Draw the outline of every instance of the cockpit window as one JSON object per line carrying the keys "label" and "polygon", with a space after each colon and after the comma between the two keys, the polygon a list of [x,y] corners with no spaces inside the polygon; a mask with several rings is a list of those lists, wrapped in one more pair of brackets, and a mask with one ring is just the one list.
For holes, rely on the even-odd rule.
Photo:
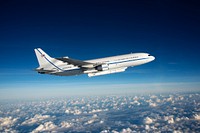
{"label": "cockpit window", "polygon": [[147,56],[152,56],[150,54]]}

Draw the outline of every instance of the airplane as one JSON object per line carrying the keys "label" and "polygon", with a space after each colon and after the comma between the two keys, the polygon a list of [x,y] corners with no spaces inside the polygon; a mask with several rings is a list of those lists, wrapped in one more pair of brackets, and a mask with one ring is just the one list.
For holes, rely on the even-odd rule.
{"label": "airplane", "polygon": [[124,72],[128,67],[132,67],[148,63],[154,60],[156,58],[147,53],[134,53],[109,57],[96,59],[88,60],[83,61],[66,57],[53,58],[51,57],[47,54],[40,48],[35,48],[37,49],[34,49],[39,65],[39,67],[35,69],[38,73],[43,74],[48,74],[62,76],[68,76],[84,74],[88,74],[89,77],[97,76],[102,75],[115,73]]}

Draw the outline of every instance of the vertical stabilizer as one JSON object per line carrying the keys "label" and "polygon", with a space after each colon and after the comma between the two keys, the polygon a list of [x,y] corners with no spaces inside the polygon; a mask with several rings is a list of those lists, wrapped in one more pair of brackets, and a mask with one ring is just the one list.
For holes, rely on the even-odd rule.
{"label": "vertical stabilizer", "polygon": [[34,49],[36,56],[37,57],[40,68],[43,68],[49,64],[49,62],[52,62],[50,61],[54,58],[52,58],[47,54],[40,48],[36,48],[38,49]]}

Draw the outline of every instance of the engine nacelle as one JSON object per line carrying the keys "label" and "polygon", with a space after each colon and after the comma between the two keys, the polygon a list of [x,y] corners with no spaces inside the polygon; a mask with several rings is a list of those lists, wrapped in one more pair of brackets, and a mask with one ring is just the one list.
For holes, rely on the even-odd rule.
{"label": "engine nacelle", "polygon": [[108,64],[103,64],[98,66],[97,65],[96,70],[101,71],[109,70],[109,68]]}

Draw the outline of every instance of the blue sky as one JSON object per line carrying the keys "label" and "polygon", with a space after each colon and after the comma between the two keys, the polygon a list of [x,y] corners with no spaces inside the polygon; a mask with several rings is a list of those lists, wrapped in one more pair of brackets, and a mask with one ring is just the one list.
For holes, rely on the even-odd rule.
{"label": "blue sky", "polygon": [[[140,90],[150,89],[153,92],[160,92],[168,90],[195,90],[199,91],[200,72],[199,51],[200,46],[199,33],[200,29],[199,22],[200,10],[197,2],[193,1],[176,1],[172,0],[162,1],[111,1],[91,1],[20,1],[8,1],[1,2],[0,11],[0,53],[1,57],[0,72],[0,98],[20,98],[57,96],[89,94],[93,95],[97,94],[134,93]],[[40,75],[33,71],[38,65],[33,49],[39,47],[41,48],[51,56],[54,57],[68,56],[77,59],[84,60],[129,53],[134,52],[147,52],[155,56],[156,60],[148,64],[128,69],[126,72],[122,73],[89,78],[85,75],[68,77],[60,77],[48,75]]]}

